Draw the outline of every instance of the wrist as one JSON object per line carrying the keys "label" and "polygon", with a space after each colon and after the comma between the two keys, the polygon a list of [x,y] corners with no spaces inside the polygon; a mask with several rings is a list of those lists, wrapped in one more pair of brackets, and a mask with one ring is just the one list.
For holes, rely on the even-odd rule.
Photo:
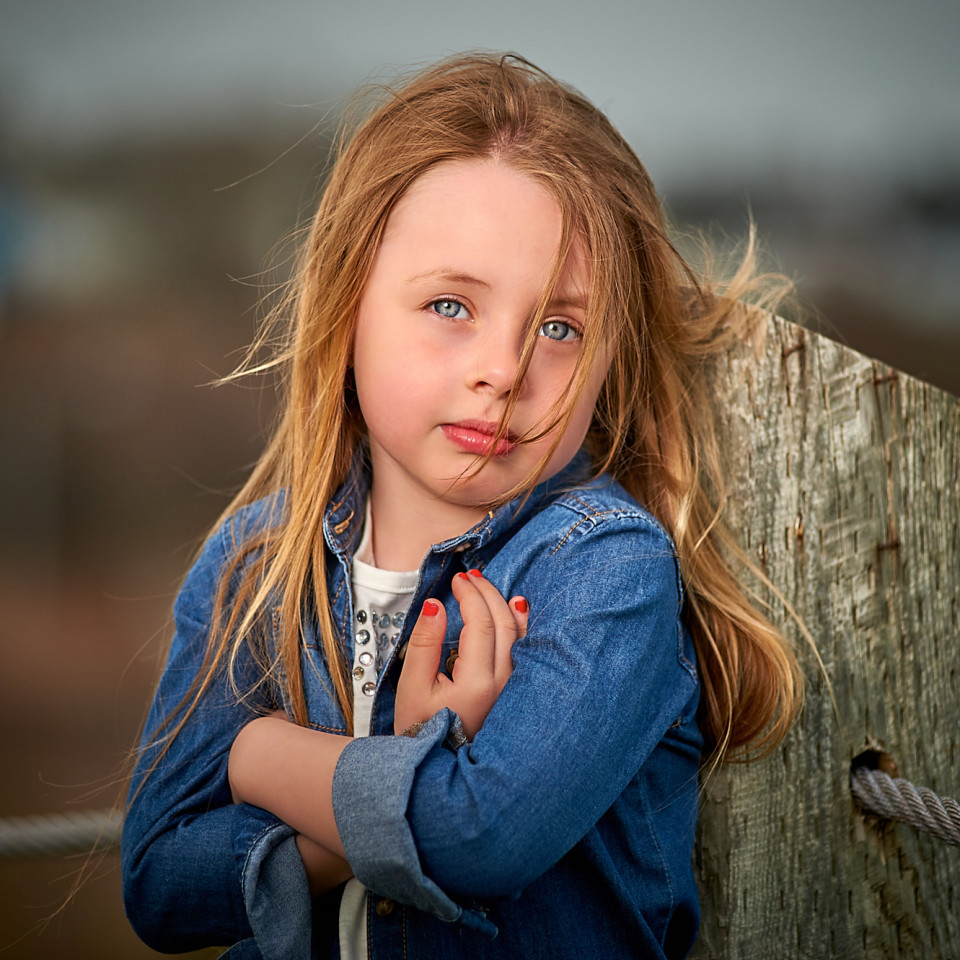
{"label": "wrist", "polygon": [[320,844],[302,834],[297,834],[295,840],[307,877],[308,885],[312,896],[316,896],[345,882],[352,876],[352,870],[346,860],[330,851]]}

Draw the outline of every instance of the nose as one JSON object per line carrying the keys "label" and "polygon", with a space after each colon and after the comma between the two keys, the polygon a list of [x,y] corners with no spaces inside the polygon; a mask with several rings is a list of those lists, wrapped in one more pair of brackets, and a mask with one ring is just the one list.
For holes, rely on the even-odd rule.
{"label": "nose", "polygon": [[491,331],[477,343],[476,366],[470,370],[471,387],[493,398],[507,397],[513,390],[520,363],[520,352],[521,346],[516,337],[496,331]]}

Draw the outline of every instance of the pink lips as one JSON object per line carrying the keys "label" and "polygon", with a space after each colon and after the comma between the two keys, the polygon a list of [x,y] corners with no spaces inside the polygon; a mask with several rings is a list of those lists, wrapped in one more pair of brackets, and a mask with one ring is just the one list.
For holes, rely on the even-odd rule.
{"label": "pink lips", "polygon": [[[489,454],[498,423],[473,419],[441,425],[442,431],[449,440],[466,452],[482,455]],[[504,456],[513,450],[517,443],[509,432],[496,442],[493,452],[494,456]]]}

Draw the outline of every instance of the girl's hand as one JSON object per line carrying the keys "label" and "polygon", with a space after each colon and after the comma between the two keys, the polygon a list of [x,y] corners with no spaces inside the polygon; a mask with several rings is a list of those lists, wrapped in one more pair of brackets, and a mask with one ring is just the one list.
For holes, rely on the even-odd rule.
{"label": "girl's hand", "polygon": [[459,604],[464,625],[460,635],[459,654],[452,668],[452,679],[439,671],[441,652],[447,624],[446,611],[438,601],[427,600],[408,641],[397,691],[394,728],[398,735],[413,724],[427,719],[444,706],[457,713],[469,739],[474,737],[512,673],[511,647],[516,639],[525,635],[528,616],[527,602],[523,597],[513,597],[508,604],[494,586],[475,570],[468,574],[460,573],[453,578],[453,593]]}

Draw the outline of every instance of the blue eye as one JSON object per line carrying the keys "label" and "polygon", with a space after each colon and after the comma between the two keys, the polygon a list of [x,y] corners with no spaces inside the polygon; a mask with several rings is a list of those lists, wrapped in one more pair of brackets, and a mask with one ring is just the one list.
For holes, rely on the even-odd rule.
{"label": "blue eye", "polygon": [[460,301],[452,299],[440,299],[431,302],[429,306],[433,309],[433,311],[442,317],[450,319],[466,319],[468,315],[464,306]]}
{"label": "blue eye", "polygon": [[540,335],[559,342],[580,339],[580,333],[578,329],[570,324],[557,320],[551,320],[544,323],[540,329]]}

